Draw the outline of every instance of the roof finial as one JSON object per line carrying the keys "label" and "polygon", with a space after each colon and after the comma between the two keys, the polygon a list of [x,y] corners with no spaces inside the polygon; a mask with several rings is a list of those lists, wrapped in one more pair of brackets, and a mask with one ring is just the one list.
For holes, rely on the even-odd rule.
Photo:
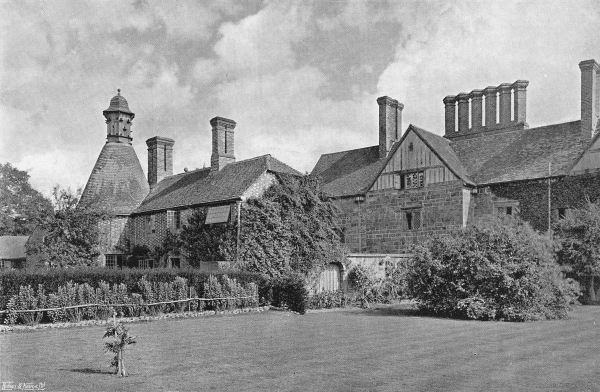
{"label": "roof finial", "polygon": [[118,93],[119,97],[120,95],[121,89],[117,89]]}

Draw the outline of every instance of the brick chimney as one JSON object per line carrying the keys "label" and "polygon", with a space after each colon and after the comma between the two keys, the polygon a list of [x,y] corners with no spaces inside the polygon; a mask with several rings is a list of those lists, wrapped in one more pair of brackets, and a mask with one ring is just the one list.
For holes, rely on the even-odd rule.
{"label": "brick chimney", "polygon": [[212,129],[212,145],[211,166],[211,170],[219,171],[228,164],[235,162],[234,149],[234,130],[236,126],[236,122],[232,120],[220,117],[214,117],[210,122]]}
{"label": "brick chimney", "polygon": [[529,82],[525,80],[518,80],[511,84],[505,83],[498,86],[489,86],[482,90],[474,90],[469,93],[461,93],[456,96],[452,95],[446,96],[443,100],[445,108],[445,137],[449,139],[460,138],[497,130],[520,130],[528,127],[526,120],[526,89]]}
{"label": "brick chimney", "polygon": [[594,136],[600,115],[600,89],[598,85],[600,76],[600,66],[594,59],[579,62],[581,73],[581,127],[582,137],[584,141],[589,141]]}
{"label": "brick chimney", "polygon": [[376,99],[379,106],[379,154],[380,158],[385,158],[390,150],[394,142],[398,141],[400,139],[402,131],[402,112],[404,105],[396,100],[387,96],[383,96]]}
{"label": "brick chimney", "polygon": [[173,150],[174,140],[164,137],[156,136],[147,140],[146,143],[148,147],[148,182],[151,188],[154,186],[166,177],[173,175]]}

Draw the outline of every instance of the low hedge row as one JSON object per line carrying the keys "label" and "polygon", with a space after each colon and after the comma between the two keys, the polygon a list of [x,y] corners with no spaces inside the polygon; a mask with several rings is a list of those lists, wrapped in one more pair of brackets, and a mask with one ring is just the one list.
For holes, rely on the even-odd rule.
{"label": "low hedge row", "polygon": [[13,296],[18,295],[22,286],[28,286],[36,288],[41,285],[47,293],[57,293],[60,287],[64,287],[70,284],[86,284],[92,287],[97,287],[101,281],[110,286],[123,286],[128,293],[139,295],[144,294],[140,287],[139,283],[142,278],[146,281],[152,283],[170,283],[175,281],[177,277],[186,278],[187,285],[192,288],[199,297],[211,296],[205,289],[211,285],[211,276],[220,278],[224,275],[244,286],[253,283],[258,287],[258,293],[261,305],[272,305],[285,308],[303,314],[307,308],[324,308],[344,306],[350,301],[339,293],[332,295],[325,293],[314,298],[310,298],[302,275],[293,273],[273,278],[256,273],[236,271],[204,272],[197,269],[121,269],[89,268],[87,269],[54,269],[29,271],[25,270],[12,270],[0,272],[0,310],[6,310],[9,299]]}
{"label": "low hedge row", "polygon": [[142,294],[137,284],[143,276],[148,282],[173,282],[178,276],[186,279],[190,287],[194,288],[199,296],[203,296],[205,283],[208,283],[210,276],[220,276],[225,275],[244,285],[255,283],[259,289],[259,296],[264,304],[270,300],[268,278],[260,274],[236,271],[203,272],[197,269],[129,269],[83,268],[81,269],[53,269],[29,271],[25,270],[10,270],[0,272],[0,310],[6,309],[7,302],[10,297],[18,294],[21,286],[28,286],[37,287],[42,284],[47,293],[57,292],[59,288],[70,282],[89,285],[96,288],[101,281],[111,285],[125,285],[129,293]]}
{"label": "low hedge row", "polygon": [[141,294],[129,292],[124,284],[110,285],[101,281],[97,287],[93,287],[86,283],[81,284],[69,282],[64,286],[58,287],[58,292],[47,294],[43,286],[39,285],[37,290],[30,286],[21,286],[18,294],[10,298],[7,305],[7,313],[3,315],[4,322],[11,325],[18,323],[35,325],[43,321],[52,323],[59,322],[78,322],[84,320],[95,320],[104,319],[115,312],[121,317],[153,316],[175,312],[180,314],[187,309],[192,311],[213,310],[218,311],[258,307],[258,294],[257,285],[253,283],[243,285],[224,274],[218,278],[212,275],[204,285],[204,300],[188,300],[197,297],[195,289],[188,286],[186,279],[178,277],[172,282],[150,282],[143,278],[138,281],[137,286]]}

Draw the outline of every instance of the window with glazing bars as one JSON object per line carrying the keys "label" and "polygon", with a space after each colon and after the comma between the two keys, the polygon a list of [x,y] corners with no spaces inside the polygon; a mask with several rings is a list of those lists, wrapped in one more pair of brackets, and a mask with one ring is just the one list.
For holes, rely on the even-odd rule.
{"label": "window with glazing bars", "polygon": [[424,186],[424,173],[425,172],[421,171],[419,172],[409,173],[405,175],[404,180],[405,178],[404,184],[406,189],[419,188]]}
{"label": "window with glazing bars", "polygon": [[410,211],[406,211],[405,216],[406,214],[406,229],[409,230],[417,230],[421,228],[421,210],[412,210]]}

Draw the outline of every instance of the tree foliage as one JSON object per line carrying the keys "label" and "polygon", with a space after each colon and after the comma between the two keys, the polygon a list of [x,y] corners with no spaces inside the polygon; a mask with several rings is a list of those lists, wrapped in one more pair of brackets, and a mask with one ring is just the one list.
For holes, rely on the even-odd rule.
{"label": "tree foliage", "polygon": [[74,192],[69,189],[65,190],[57,186],[53,190],[54,202],[56,210],[54,214],[44,219],[37,228],[40,232],[40,240],[27,242],[27,256],[38,256],[43,264],[52,268],[58,267],[65,268],[94,266],[100,253],[100,222],[108,220],[108,215],[101,211],[77,206],[78,201],[81,194],[81,190]]}
{"label": "tree foliage", "polygon": [[14,167],[9,163],[4,164],[0,164],[0,235],[30,235],[38,224],[46,217],[52,214],[53,210],[51,202],[39,192],[31,187],[29,183],[29,174]]}
{"label": "tree foliage", "polygon": [[560,263],[568,267],[575,276],[582,280],[587,281],[589,300],[593,302],[597,300],[594,277],[600,275],[600,202],[593,203],[588,200],[586,204],[582,208],[570,210],[568,214],[554,225],[554,230],[559,240],[560,246],[558,253]]}
{"label": "tree foliage", "polygon": [[495,319],[519,321],[535,319],[565,317],[570,303],[576,298],[578,286],[564,279],[563,274],[555,260],[552,238],[537,233],[528,224],[513,218],[501,220],[491,216],[481,219],[465,230],[450,236],[432,238],[425,246],[416,246],[408,279],[409,291],[417,301],[420,308],[441,315],[479,319]]}

